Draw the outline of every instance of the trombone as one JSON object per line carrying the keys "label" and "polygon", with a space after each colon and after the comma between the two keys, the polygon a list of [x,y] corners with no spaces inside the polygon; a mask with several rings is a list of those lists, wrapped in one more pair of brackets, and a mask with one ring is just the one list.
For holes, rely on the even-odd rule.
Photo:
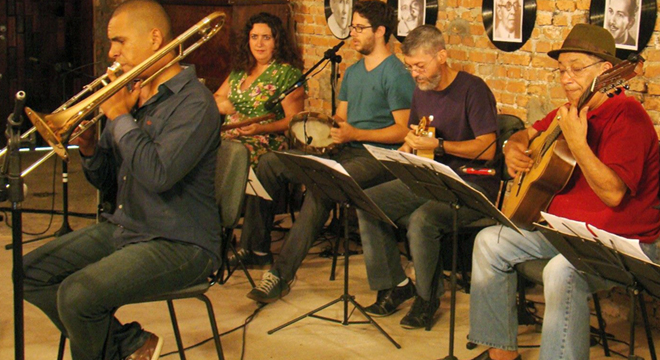
{"label": "trombone", "polygon": [[[35,126],[22,135],[22,139],[37,131],[54,149],[22,172],[21,176],[24,176],[49,158],[56,154],[68,162],[69,156],[65,144],[79,136],[102,118],[103,114],[96,115],[85,124],[81,125],[87,116],[98,108],[102,103],[131,82],[157,62],[178,47],[178,55],[148,78],[142,82],[142,86],[146,85],[165,70],[183,59],[219,32],[225,22],[226,14],[219,11],[211,14],[201,20],[134,68],[118,77],[115,81],[109,82],[107,73],[85,86],[82,91],[75,95],[52,113],[48,114],[39,113],[27,107],[25,111],[27,116]],[[196,34],[202,36],[187,48],[183,49],[183,43]],[[114,73],[119,68],[118,64],[114,64],[108,69]],[[0,156],[7,152],[7,147],[0,152]],[[78,101],[88,93],[92,93],[83,100]],[[100,90],[95,90],[99,85],[104,85]]]}

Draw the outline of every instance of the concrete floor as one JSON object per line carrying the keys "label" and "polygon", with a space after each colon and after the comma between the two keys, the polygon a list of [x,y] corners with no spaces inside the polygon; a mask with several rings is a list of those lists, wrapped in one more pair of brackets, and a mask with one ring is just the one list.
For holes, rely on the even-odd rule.
{"label": "concrete floor", "polygon": [[[280,301],[262,308],[245,329],[221,336],[225,357],[230,360],[240,359],[243,350],[245,359],[444,359],[449,353],[449,291],[443,296],[436,323],[431,331],[402,329],[398,324],[412,303],[405,303],[401,310],[389,317],[376,319],[378,323],[402,348],[397,350],[374,326],[367,324],[356,324],[345,326],[313,318],[306,318],[271,335],[266,334],[271,329],[339,297],[343,291],[343,260],[338,261],[337,280],[329,282],[331,260],[317,256],[329,244],[325,241],[311,251],[299,272],[290,294]],[[221,333],[242,325],[257,309],[256,303],[244,297],[251,288],[244,274],[236,272],[227,284],[213,286],[208,293],[214,305],[217,320]],[[32,305],[25,303],[25,359],[55,359],[60,334],[44,314]],[[124,306],[116,313],[121,321],[138,321],[148,330],[165,338],[164,353],[174,351],[176,346],[165,302]],[[0,250],[0,308],[0,359],[14,359],[13,314],[12,310],[11,251]],[[53,198],[53,174],[56,174],[55,197],[55,209],[61,209],[60,164],[54,173],[52,159],[25,178],[30,190],[23,205],[24,209],[50,209]],[[176,302],[184,342],[188,346],[208,338],[211,334],[203,304],[195,300],[183,300]],[[82,213],[94,213],[96,208],[96,192],[87,184],[80,170],[79,159],[74,150],[70,171],[70,211]],[[454,355],[459,359],[470,359],[483,351],[483,346],[469,351],[465,346],[469,323],[468,315],[469,295],[458,291]],[[375,293],[369,290],[362,255],[350,257],[349,291],[361,305],[366,306],[374,301]],[[26,213],[23,217],[24,231],[35,233],[45,230],[51,216]],[[215,359],[215,351],[212,341],[186,352],[189,359]],[[607,330],[621,340],[628,340],[628,326],[626,320],[609,318]],[[520,327],[519,344],[539,344],[540,336],[531,326]],[[650,360],[642,329],[638,329],[635,353]],[[340,302],[319,314],[342,320],[344,312]],[[0,227],[0,245],[12,243],[11,229],[3,223]],[[95,220],[71,217],[69,222],[74,229],[79,229]],[[537,348],[521,348],[524,359],[535,359],[539,356]],[[601,346],[593,346],[590,359],[605,359]],[[55,216],[53,223],[46,233],[51,234],[61,226],[62,216]],[[24,252],[29,252],[47,240],[24,245]],[[614,343],[611,348],[627,354],[626,345]],[[537,288],[532,292],[531,299],[542,300]],[[254,279],[261,278],[262,270],[251,270]],[[26,154],[23,161],[27,164],[36,155]],[[356,310],[350,320],[363,320]],[[404,260],[404,264],[412,275],[412,266]],[[24,235],[25,241],[35,236]],[[275,250],[282,242],[275,242]],[[65,359],[71,359],[68,350]],[[274,237],[281,237],[280,233],[274,233]],[[165,358],[178,358],[177,354]],[[0,206],[10,206],[5,201]]]}

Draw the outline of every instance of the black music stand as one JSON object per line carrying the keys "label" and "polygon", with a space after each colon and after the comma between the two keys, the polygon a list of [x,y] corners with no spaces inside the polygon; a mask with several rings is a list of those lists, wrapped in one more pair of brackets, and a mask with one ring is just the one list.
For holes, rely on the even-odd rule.
{"label": "black music stand", "polygon": [[660,267],[636,258],[609,247],[597,239],[585,239],[577,235],[570,235],[542,225],[534,224],[548,240],[577,270],[585,274],[602,278],[616,283],[626,288],[631,297],[630,312],[630,336],[629,359],[638,359],[634,354],[635,331],[634,327],[635,311],[635,297],[639,301],[645,328],[650,353],[653,360],[657,359],[644,300],[641,292],[645,290],[653,296],[660,297]]}
{"label": "black music stand", "polygon": [[455,306],[456,300],[456,272],[458,241],[458,212],[461,207],[465,206],[520,232],[521,231],[487,199],[484,194],[468,185],[455,173],[448,167],[439,163],[410,154],[369,146],[365,146],[371,153],[398,178],[412,190],[416,195],[437,201],[449,203],[453,210],[453,224],[451,285],[449,348],[449,354],[443,359],[450,360],[456,360],[454,353]]}
{"label": "black music stand", "polygon": [[[401,346],[380,327],[348,291],[349,259],[349,236],[347,212],[350,206],[354,206],[384,221],[394,225],[390,219],[380,210],[353,179],[342,169],[332,168],[326,164],[339,164],[334,161],[311,156],[298,155],[276,151],[275,154],[298,179],[316,194],[341,205],[340,217],[343,217],[344,237],[344,291],[342,295],[330,302],[269,331],[268,335],[307,317],[312,317],[345,325],[358,324],[371,324],[393,344],[399,350]],[[317,315],[315,314],[339,302],[343,302],[344,306],[343,321]],[[349,321],[348,302],[360,311],[367,321]]]}

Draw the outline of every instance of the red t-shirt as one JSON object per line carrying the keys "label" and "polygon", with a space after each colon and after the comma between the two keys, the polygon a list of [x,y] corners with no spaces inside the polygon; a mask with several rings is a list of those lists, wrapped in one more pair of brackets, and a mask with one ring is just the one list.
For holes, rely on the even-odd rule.
{"label": "red t-shirt", "polygon": [[[561,192],[554,197],[548,209],[549,213],[571,219],[583,221],[606,231],[630,238],[634,238],[646,243],[656,241],[660,232],[660,211],[654,207],[659,205],[660,167],[660,157],[658,145],[658,138],[650,118],[640,103],[633,98],[622,93],[609,99],[596,109],[588,112],[588,126],[587,141],[591,149],[600,160],[617,174],[627,186],[628,190],[620,204],[614,208],[606,206],[591,188],[581,170],[577,166],[567,185]],[[547,129],[557,113],[557,109],[533,125],[534,129],[541,131]]]}

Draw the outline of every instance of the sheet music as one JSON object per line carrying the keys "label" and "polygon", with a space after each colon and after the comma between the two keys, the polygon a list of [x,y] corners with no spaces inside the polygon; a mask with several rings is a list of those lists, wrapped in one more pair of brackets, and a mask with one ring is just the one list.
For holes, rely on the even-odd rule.
{"label": "sheet music", "polygon": [[311,159],[323,164],[332,169],[348,176],[350,176],[343,166],[337,162],[333,160],[311,155],[300,155],[292,153],[288,153],[289,155],[306,158]]}
{"label": "sheet music", "polygon": [[248,179],[246,189],[246,194],[249,195],[257,196],[269,201],[272,201],[272,199],[263,186],[259,181],[252,167],[250,165]]}
{"label": "sheet music", "polygon": [[437,172],[451,177],[465,184],[465,181],[448,166],[430,159],[412,154],[396,150],[392,150],[365,144],[364,146],[378,161],[389,161],[410,164],[430,168]]}
{"label": "sheet music", "polygon": [[[477,190],[465,181],[448,166],[430,159],[399,151],[372,146],[365,144],[365,148],[378,160],[382,162],[385,166],[389,168],[386,162],[395,162],[407,165],[413,165],[414,167],[427,169],[441,175],[454,179],[465,187],[470,189],[471,193],[481,198],[481,202],[490,204],[490,209],[498,215],[489,215],[501,223],[509,227],[522,234],[521,230],[514,224],[498,209],[491,202],[481,191]],[[412,185],[405,184],[410,187]]]}
{"label": "sheet music", "polygon": [[554,215],[544,212],[540,212],[544,219],[556,230],[564,234],[576,236],[586,240],[595,241],[599,242],[608,247],[641,260],[654,264],[642,250],[638,239],[628,239],[608,232],[583,222],[572,220]]}

